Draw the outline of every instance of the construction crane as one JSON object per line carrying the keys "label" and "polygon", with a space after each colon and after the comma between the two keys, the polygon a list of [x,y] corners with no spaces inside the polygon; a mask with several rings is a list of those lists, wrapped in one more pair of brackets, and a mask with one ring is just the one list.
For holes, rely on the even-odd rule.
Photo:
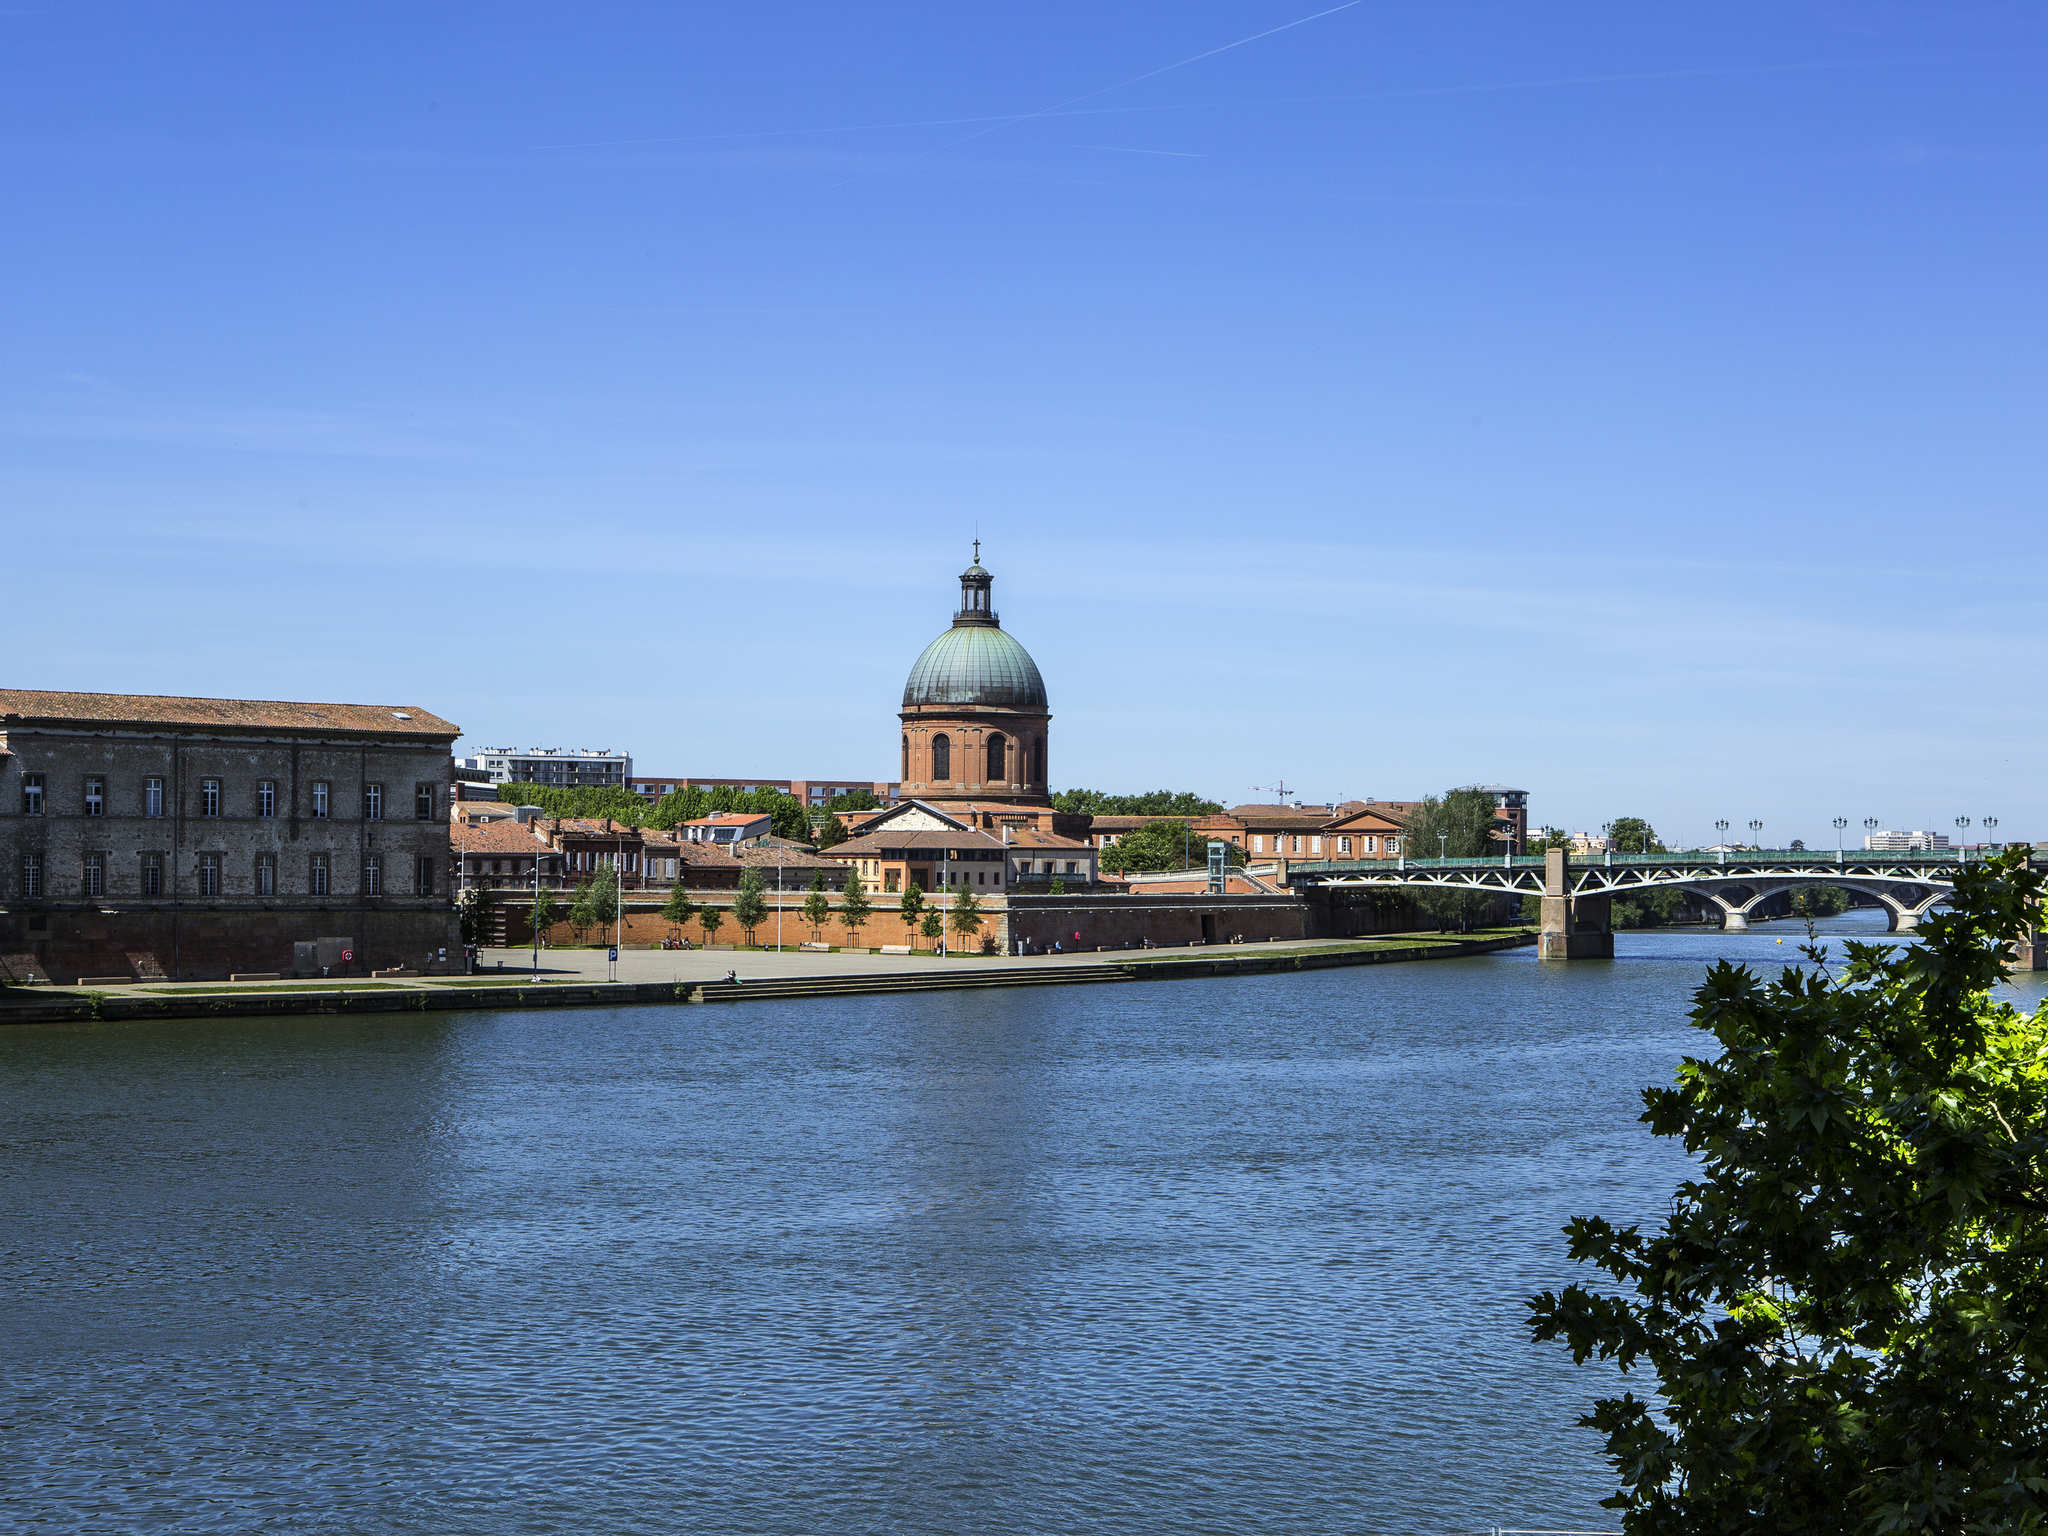
{"label": "construction crane", "polygon": [[1295,791],[1285,784],[1284,776],[1273,786],[1258,785],[1249,787],[1255,792],[1271,793],[1276,796],[1279,803],[1286,803],[1289,796]]}

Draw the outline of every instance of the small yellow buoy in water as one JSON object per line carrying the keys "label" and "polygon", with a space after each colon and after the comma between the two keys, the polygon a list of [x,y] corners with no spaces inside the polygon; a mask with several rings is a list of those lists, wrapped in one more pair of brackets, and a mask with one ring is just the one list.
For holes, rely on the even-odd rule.
{"label": "small yellow buoy in water", "polygon": [[1782,945],[1783,941],[1782,937],[1775,940],[1778,945]]}

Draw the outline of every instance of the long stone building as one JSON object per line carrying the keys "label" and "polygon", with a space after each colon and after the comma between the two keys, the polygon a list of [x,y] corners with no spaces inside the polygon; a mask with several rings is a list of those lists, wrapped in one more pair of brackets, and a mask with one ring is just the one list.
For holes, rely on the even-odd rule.
{"label": "long stone building", "polygon": [[458,969],[460,950],[451,898],[448,812],[456,725],[416,707],[0,690],[0,963],[9,979],[155,976],[213,978],[240,972],[361,974],[372,968]]}

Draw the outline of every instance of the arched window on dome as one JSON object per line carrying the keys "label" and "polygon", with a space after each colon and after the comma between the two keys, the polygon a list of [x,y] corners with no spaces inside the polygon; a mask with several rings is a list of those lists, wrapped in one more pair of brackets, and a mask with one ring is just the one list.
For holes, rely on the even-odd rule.
{"label": "arched window on dome", "polygon": [[934,736],[931,740],[932,778],[935,783],[951,783],[950,744],[949,737],[942,733]]}
{"label": "arched window on dome", "polygon": [[906,780],[910,779],[910,748],[907,733],[902,738],[900,778]]}
{"label": "arched window on dome", "polygon": [[986,768],[985,783],[1003,783],[1007,777],[1007,742],[1005,737],[998,733],[988,739],[986,747]]}
{"label": "arched window on dome", "polygon": [[1041,735],[1032,743],[1032,779],[1034,783],[1044,784],[1046,780],[1045,738]]}

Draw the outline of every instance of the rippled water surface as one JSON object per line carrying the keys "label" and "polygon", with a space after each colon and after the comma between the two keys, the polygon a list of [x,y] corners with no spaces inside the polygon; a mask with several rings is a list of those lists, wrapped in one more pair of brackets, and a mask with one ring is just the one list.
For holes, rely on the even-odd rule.
{"label": "rippled water surface", "polygon": [[1693,1045],[1684,1000],[1711,956],[1784,957],[1772,934],[1625,936],[1615,965],[1541,966],[1529,956],[1232,980],[775,1004],[421,1018],[14,1030],[0,1037],[0,1515],[7,1530],[238,1532],[1438,1532],[1503,1524],[1603,1527],[1604,1467],[1575,1418],[1600,1381],[1524,1338],[1522,1298],[1570,1277],[1557,1229],[1575,1211],[1653,1218],[1680,1165],[1634,1123],[1637,1092]]}

